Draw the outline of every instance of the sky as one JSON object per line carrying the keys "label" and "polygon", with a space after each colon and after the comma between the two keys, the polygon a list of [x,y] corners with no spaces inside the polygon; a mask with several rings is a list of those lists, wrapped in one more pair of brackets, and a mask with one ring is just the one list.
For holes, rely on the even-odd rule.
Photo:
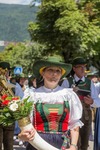
{"label": "sky", "polygon": [[32,0],[0,0],[0,3],[11,4],[16,4],[29,5]]}

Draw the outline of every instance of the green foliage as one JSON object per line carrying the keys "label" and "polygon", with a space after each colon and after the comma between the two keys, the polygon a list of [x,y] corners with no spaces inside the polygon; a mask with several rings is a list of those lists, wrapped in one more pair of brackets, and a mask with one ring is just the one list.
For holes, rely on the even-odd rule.
{"label": "green foliage", "polygon": [[[0,109],[0,124],[5,125],[3,126],[8,126],[12,124],[17,120],[17,121],[23,118],[28,117],[33,107],[33,102],[31,101],[29,101],[29,97],[25,99],[24,99],[21,101],[15,101],[17,102],[14,101],[10,103],[10,104],[6,106],[2,109]],[[16,111],[11,110],[10,106],[15,103],[18,105],[18,109],[17,107]]]}
{"label": "green foliage", "polygon": [[31,6],[25,5],[16,5],[0,4],[0,40],[5,41],[19,41],[17,42],[21,41],[30,40],[30,38],[29,34],[27,30],[29,20],[30,21],[35,21],[36,15],[36,13],[38,9],[37,7],[31,8],[29,7]]}
{"label": "green foliage", "polygon": [[[34,23],[30,22],[28,29],[29,33],[30,31],[31,38],[34,42],[34,40],[44,44],[47,46],[47,52],[55,53],[55,51],[58,51],[58,53],[63,53],[65,57],[66,62],[71,61],[72,58],[78,55],[82,55],[88,59],[89,58],[93,57],[94,55],[98,55],[98,51],[96,51],[96,45],[100,39],[100,34],[99,21],[100,17],[98,15],[100,12],[99,13],[99,9],[94,1],[90,2],[93,3],[90,5],[87,0],[86,2],[85,0],[77,4],[76,5],[75,0],[44,0],[41,6],[40,10],[37,15],[36,22]],[[88,12],[90,11],[86,11],[86,8],[92,8],[91,13]],[[89,7],[86,7],[86,3],[87,5]],[[100,2],[97,3],[100,4]]]}
{"label": "green foliage", "polygon": [[30,73],[32,74],[33,72],[32,67],[35,60],[41,58],[42,56],[43,55],[44,55],[46,47],[45,49],[45,46],[42,45],[34,42],[34,43],[27,42],[25,43],[17,43],[16,45],[12,44],[10,44],[6,47],[4,51],[0,53],[0,60],[3,61],[8,61],[11,65],[12,67],[17,66],[22,66],[23,70],[23,72],[27,77]]}
{"label": "green foliage", "polygon": [[[28,30],[31,37],[32,42],[31,43],[25,42],[27,43],[19,43],[15,45],[11,44],[6,47],[4,51],[0,55],[0,60],[6,60],[10,62],[11,66],[15,66],[18,65],[22,66],[25,74],[28,75],[28,73],[33,72],[32,68],[34,61],[35,60],[46,56],[52,53],[63,53],[66,62],[71,62],[72,58],[78,56],[82,56],[89,60],[93,60],[95,66],[99,66],[97,67],[100,68],[100,49],[99,51],[100,43],[100,1],[98,0],[82,0],[78,3],[75,3],[75,0],[43,0],[36,17],[36,22],[34,22],[34,19],[31,19],[28,26]],[[35,12],[34,7],[31,7],[31,14],[37,13],[37,9]],[[21,20],[19,21],[18,19],[17,23],[21,22]],[[4,30],[2,25],[2,31]],[[26,39],[26,36],[24,36],[24,39]],[[16,32],[17,30],[19,28],[16,28]],[[12,30],[14,27],[13,25]],[[19,13],[22,14],[22,12]]]}

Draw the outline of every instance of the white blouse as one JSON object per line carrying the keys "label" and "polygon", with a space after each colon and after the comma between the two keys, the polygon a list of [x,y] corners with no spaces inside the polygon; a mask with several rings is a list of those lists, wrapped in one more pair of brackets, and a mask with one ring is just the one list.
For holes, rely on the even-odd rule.
{"label": "white blouse", "polygon": [[54,89],[52,90],[47,88],[43,86],[42,87],[35,89],[26,89],[24,92],[24,97],[22,98],[25,98],[29,96],[30,96],[30,100],[34,102],[35,103],[39,102],[40,103],[47,103],[51,104],[62,103],[65,101],[68,101],[69,102],[70,112],[69,119],[69,123],[68,121],[69,125],[68,128],[71,129],[72,129],[78,126],[81,127],[83,126],[83,124],[80,120],[82,116],[82,106],[80,101],[78,97],[74,91],[73,93],[73,90],[68,88],[64,88],[60,86],[58,86]]}

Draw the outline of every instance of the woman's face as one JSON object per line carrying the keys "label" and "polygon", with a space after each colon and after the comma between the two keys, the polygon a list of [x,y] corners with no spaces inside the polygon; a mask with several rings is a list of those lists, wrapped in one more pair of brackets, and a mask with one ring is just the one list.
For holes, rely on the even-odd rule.
{"label": "woman's face", "polygon": [[48,67],[44,69],[42,73],[43,78],[44,80],[44,84],[47,88],[51,88],[51,89],[56,87],[57,86],[59,81],[62,76],[62,69],[58,67]]}

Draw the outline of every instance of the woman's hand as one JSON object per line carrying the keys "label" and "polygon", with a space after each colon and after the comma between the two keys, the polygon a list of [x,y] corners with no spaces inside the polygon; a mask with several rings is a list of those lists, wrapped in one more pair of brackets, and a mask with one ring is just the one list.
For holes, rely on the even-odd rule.
{"label": "woman's hand", "polygon": [[32,128],[30,129],[29,129],[21,131],[22,132],[18,135],[19,139],[23,140],[24,141],[30,141],[34,139],[35,134],[35,130],[36,129]]}

